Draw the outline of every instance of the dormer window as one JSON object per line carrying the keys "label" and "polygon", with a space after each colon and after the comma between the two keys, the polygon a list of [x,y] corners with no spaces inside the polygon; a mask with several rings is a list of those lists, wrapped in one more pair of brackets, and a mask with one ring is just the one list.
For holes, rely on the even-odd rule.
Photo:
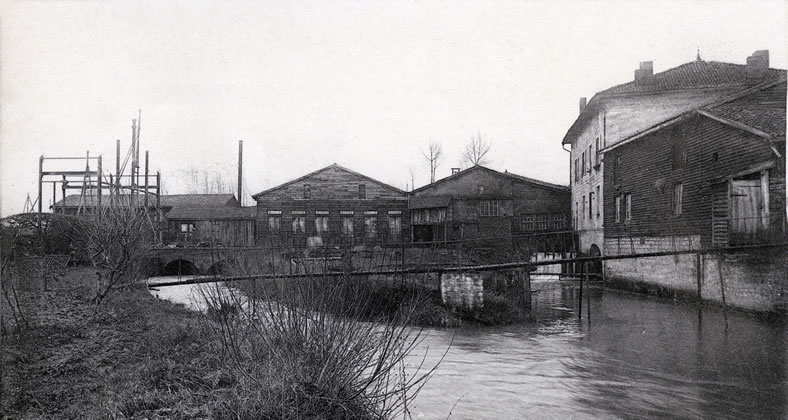
{"label": "dormer window", "polygon": [[365,199],[366,197],[366,185],[364,184],[359,184],[358,187],[358,198],[361,199]]}
{"label": "dormer window", "polygon": [[310,184],[306,184],[304,185],[303,198],[306,199],[311,199],[311,189]]}

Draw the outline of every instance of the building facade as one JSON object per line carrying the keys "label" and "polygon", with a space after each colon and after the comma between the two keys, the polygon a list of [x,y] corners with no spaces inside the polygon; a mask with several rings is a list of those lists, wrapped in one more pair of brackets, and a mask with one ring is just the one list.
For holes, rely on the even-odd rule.
{"label": "building facade", "polygon": [[411,192],[409,207],[411,223],[410,237],[413,242],[481,241],[485,239],[496,240],[487,242],[512,245],[512,237],[540,232],[563,231],[569,228],[570,209],[569,205],[570,195],[569,188],[505,172],[500,172],[481,166],[474,166]]}
{"label": "building facade", "polygon": [[598,92],[587,104],[585,98],[580,99],[580,114],[563,138],[562,145],[570,145],[570,175],[572,214],[571,220],[578,234],[580,252],[592,254],[605,254],[605,222],[607,218],[604,213],[606,170],[614,164],[612,155],[601,155],[600,151],[655,126],[685,113],[717,102],[758,85],[778,78],[785,72],[769,68],[767,51],[757,51],[748,58],[746,65],[698,60],[662,72],[654,74],[652,62],[643,62],[635,72],[635,80]]}
{"label": "building facade", "polygon": [[605,272],[608,282],[633,286],[681,292],[747,309],[773,310],[786,304],[788,254],[779,248],[736,252],[736,247],[783,243],[787,242],[785,144],[786,122],[786,79],[784,71],[780,78],[756,86],[730,98],[683,114],[602,150],[605,161],[611,162],[604,174],[604,230],[606,255],[620,255],[672,251],[706,250],[734,247],[726,254],[693,254],[605,261]]}
{"label": "building facade", "polygon": [[167,233],[164,238],[164,244],[176,244],[187,246],[236,247],[251,247],[255,245],[256,214],[256,207],[174,207],[167,214]]}
{"label": "building facade", "polygon": [[409,224],[406,192],[338,165],[333,164],[297,179],[253,195],[257,203],[257,233],[258,245],[269,246],[303,247],[308,245],[352,246],[357,245],[391,245],[406,241]]}

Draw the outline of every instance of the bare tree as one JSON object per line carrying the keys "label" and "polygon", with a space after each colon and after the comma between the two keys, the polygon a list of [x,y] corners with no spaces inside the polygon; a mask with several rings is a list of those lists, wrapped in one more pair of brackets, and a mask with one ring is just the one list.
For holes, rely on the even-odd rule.
{"label": "bare tree", "polygon": [[438,143],[434,141],[430,141],[427,152],[422,152],[425,159],[429,162],[430,168],[430,183],[435,182],[435,175],[437,167],[439,166],[443,159],[442,146]]}
{"label": "bare tree", "polygon": [[465,146],[465,150],[463,154],[463,161],[472,166],[485,165],[489,163],[489,159],[486,156],[489,151],[491,146],[491,142],[483,137],[480,132],[473,136]]}
{"label": "bare tree", "polygon": [[130,206],[126,203],[117,203],[80,216],[75,222],[74,241],[80,245],[86,254],[84,256],[97,271],[97,284],[94,302],[99,305],[113,288],[121,284],[128,284],[138,279],[142,271],[144,255],[153,242],[153,225],[146,210],[140,207]]}

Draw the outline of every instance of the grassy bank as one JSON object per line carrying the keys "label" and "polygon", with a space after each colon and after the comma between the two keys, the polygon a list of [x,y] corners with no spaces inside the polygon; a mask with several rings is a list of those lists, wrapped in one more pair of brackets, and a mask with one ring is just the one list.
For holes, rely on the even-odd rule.
{"label": "grassy bank", "polygon": [[363,369],[386,353],[381,344],[405,335],[381,335],[345,324],[319,319],[327,327],[320,329],[296,316],[281,314],[287,322],[273,324],[264,334],[255,335],[239,317],[225,314],[213,319],[152,297],[145,288],[128,288],[111,294],[97,312],[93,303],[95,271],[86,269],[72,269],[52,284],[48,291],[19,291],[19,304],[29,322],[19,326],[8,324],[3,339],[1,412],[12,418],[376,418],[390,410],[393,396],[368,384],[390,384],[384,373],[376,372],[372,378]]}
{"label": "grassy bank", "polygon": [[[334,299],[336,307],[330,309],[337,314],[357,305],[360,300],[366,302],[359,315],[366,320],[372,321],[399,316],[408,311],[407,321],[410,325],[418,327],[459,327],[465,325],[506,325],[527,320],[528,313],[521,302],[500,291],[491,290],[484,292],[484,306],[472,310],[452,309],[443,304],[440,291],[421,283],[412,282],[404,283],[396,281],[365,278],[355,278],[346,285],[353,290],[342,294],[346,299]],[[268,280],[253,282],[247,281],[232,283],[249,297],[256,296],[261,299],[278,299],[283,289],[283,285],[290,280]],[[319,294],[326,284],[335,284],[340,280],[325,278],[317,277],[305,282]]]}

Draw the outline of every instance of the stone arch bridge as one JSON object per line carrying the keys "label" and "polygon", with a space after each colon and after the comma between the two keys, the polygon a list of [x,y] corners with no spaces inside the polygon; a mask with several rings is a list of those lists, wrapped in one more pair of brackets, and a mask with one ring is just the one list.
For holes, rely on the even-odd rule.
{"label": "stone arch bridge", "polygon": [[151,272],[160,275],[192,275],[221,273],[227,266],[236,262],[241,258],[260,256],[263,249],[254,247],[210,248],[173,248],[163,247],[151,249],[147,254],[147,260]]}

